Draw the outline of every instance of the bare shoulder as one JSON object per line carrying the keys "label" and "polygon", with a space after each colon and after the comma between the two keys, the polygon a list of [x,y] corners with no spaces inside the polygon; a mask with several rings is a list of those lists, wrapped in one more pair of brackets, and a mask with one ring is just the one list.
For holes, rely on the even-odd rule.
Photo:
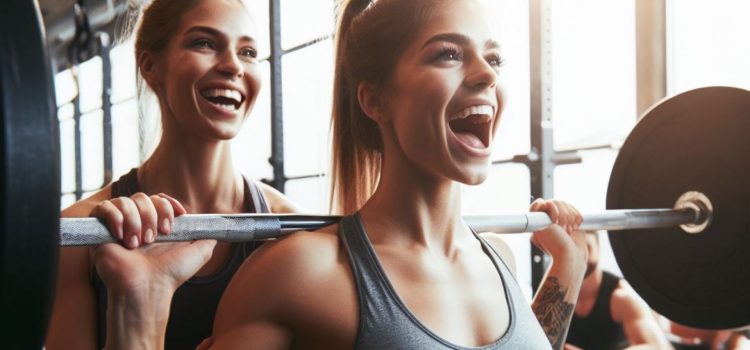
{"label": "bare shoulder", "polygon": [[62,210],[61,217],[88,217],[91,212],[100,202],[111,198],[111,183],[89,197],[79,200],[70,206]]}
{"label": "bare shoulder", "polygon": [[276,240],[267,242],[247,259],[234,276],[221,301],[215,323],[215,331],[217,335],[236,327],[240,324],[256,322],[270,322],[289,325],[299,325],[308,314],[325,319],[326,309],[320,306],[328,305],[340,294],[352,288],[353,284],[346,254],[339,241],[337,234],[338,224],[313,232],[301,231]]}
{"label": "bare shoulder", "polygon": [[275,213],[296,213],[303,212],[302,208],[276,189],[264,183],[257,181],[257,183],[272,212]]}
{"label": "bare shoulder", "polygon": [[623,321],[631,319],[639,318],[650,313],[650,309],[648,306],[624,279],[620,279],[619,283],[613,292],[610,303],[613,318],[622,322]]}
{"label": "bare shoulder", "polygon": [[508,244],[499,234],[488,232],[486,232],[479,235],[486,240],[500,256],[505,263],[512,272],[515,277],[516,274],[516,264],[514,256],[512,250]]}
{"label": "bare shoulder", "polygon": [[337,236],[338,225],[334,225],[315,232],[299,232],[265,244],[245,261],[231,281],[220,302],[214,322],[213,339],[221,348],[248,347],[247,339],[253,339],[253,346],[266,349],[289,348],[294,344],[304,344],[312,348],[352,348],[356,333],[358,308],[355,283],[349,266],[347,254]]}
{"label": "bare shoulder", "polygon": [[[262,276],[269,275],[275,279],[288,278],[301,282],[312,277],[316,274],[324,274],[338,262],[340,245],[336,231],[339,225],[333,225],[315,232],[301,231],[266,243],[249,257],[240,269],[235,279],[241,281],[243,276],[247,274]],[[257,280],[250,282],[255,285]]]}

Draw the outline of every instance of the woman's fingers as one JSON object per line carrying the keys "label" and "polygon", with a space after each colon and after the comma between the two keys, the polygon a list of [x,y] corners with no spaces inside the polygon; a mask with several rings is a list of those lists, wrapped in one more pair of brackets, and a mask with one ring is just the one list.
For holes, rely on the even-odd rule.
{"label": "woman's fingers", "polygon": [[127,197],[118,197],[109,201],[122,213],[123,219],[122,227],[123,229],[123,242],[130,248],[135,248],[139,246],[142,241],[141,232],[141,221],[139,209],[133,200]]}
{"label": "woman's fingers", "polygon": [[551,204],[557,207],[560,214],[558,223],[567,233],[571,232],[572,224],[572,217],[570,211],[568,207],[565,203],[561,201],[553,200]]}
{"label": "woman's fingers", "polygon": [[107,200],[99,203],[91,212],[90,216],[104,219],[113,235],[118,239],[122,241],[124,237],[123,228],[124,217],[121,211],[112,202]]}
{"label": "woman's fingers", "polygon": [[156,236],[158,228],[158,214],[155,206],[150,197],[143,193],[139,192],[131,196],[132,201],[136,204],[141,222],[140,243],[145,244],[153,242]]}
{"label": "woman's fingers", "polygon": [[154,242],[159,233],[167,234],[171,232],[175,217],[186,213],[185,208],[175,199],[163,193],[150,196],[140,192],[128,197],[120,197],[100,202],[91,212],[91,216],[102,218],[106,222],[114,236],[128,247],[132,249],[148,243]]}
{"label": "woman's fingers", "polygon": [[174,215],[175,209],[168,199],[158,195],[153,195],[149,198],[153,203],[157,213],[157,222],[158,232],[165,234],[169,234],[171,230],[175,214]]}
{"label": "woman's fingers", "polygon": [[564,219],[566,224],[565,227],[567,232],[570,233],[574,232],[578,230],[582,221],[582,218],[580,213],[574,206],[567,202],[563,201],[556,201],[558,205],[562,208],[564,208],[560,210],[564,211]]}
{"label": "woman's fingers", "polygon": [[530,211],[542,211],[547,213],[553,223],[558,224],[560,219],[560,214],[559,209],[555,206],[551,200],[546,200],[539,198],[531,203]]}
{"label": "woman's fingers", "polygon": [[156,196],[159,196],[169,201],[172,206],[174,210],[174,216],[176,217],[187,213],[186,209],[184,208],[180,202],[168,195],[163,193],[160,193]]}
{"label": "woman's fingers", "polygon": [[582,217],[579,211],[572,205],[564,201],[556,200],[552,200],[536,199],[530,206],[530,211],[542,211],[548,214],[552,222],[559,225],[569,233],[576,231],[579,229],[582,222]]}

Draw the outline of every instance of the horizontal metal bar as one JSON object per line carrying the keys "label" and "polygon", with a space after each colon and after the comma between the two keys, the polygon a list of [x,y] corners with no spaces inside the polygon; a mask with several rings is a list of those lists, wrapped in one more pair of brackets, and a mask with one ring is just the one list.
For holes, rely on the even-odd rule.
{"label": "horizontal metal bar", "polygon": [[294,52],[311,46],[329,39],[333,38],[333,34],[328,34],[330,35],[325,35],[309,41],[303,43],[288,49],[283,49],[281,53],[282,55]]}
{"label": "horizontal metal bar", "polygon": [[[586,231],[603,230],[619,230],[649,228],[669,227],[698,222],[698,213],[691,209],[639,209],[635,210],[611,210],[595,213],[582,213],[583,221],[579,229]],[[470,227],[479,232],[491,232],[507,234],[532,232],[540,230],[552,224],[550,217],[545,212],[531,212],[522,214],[508,215],[465,216],[464,219]]]}
{"label": "horizontal metal bar", "polygon": [[315,174],[311,174],[295,176],[287,176],[286,178],[287,182],[289,181],[302,180],[314,178],[321,178],[327,176],[323,173],[319,173]]}
{"label": "horizontal metal bar", "polygon": [[[198,215],[184,215],[175,219],[172,232],[168,235],[158,235],[156,241],[187,241],[201,239],[214,239],[232,242],[273,239],[299,230],[315,230],[338,222],[341,216],[250,214],[234,214],[230,215],[212,214],[200,214]],[[582,230],[616,230],[665,227],[694,223],[699,220],[698,212],[692,209],[641,209],[637,210],[613,210],[583,215]],[[550,217],[542,211],[518,214],[477,216],[465,216],[464,221],[477,232],[518,233],[538,231],[552,224]],[[103,222],[96,218],[61,218],[60,223],[60,246],[83,246],[117,242]]]}
{"label": "horizontal metal bar", "polygon": [[[168,235],[159,235],[155,241],[162,242],[189,241],[200,239],[215,239],[223,241],[235,242],[274,239],[289,233],[304,230],[314,230],[340,221],[340,216],[312,216],[304,215],[238,214],[229,215],[213,214],[199,214],[197,215],[186,215],[176,218],[173,224],[172,232]],[[117,242],[100,218],[61,218],[60,223],[60,246],[84,246]]]}

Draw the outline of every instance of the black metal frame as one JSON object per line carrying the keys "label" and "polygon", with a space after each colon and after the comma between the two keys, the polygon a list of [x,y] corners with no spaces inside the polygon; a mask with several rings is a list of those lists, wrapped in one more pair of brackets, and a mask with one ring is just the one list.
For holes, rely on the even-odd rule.
{"label": "black metal frame", "polygon": [[332,35],[324,36],[301,44],[286,50],[282,49],[281,38],[281,23],[280,0],[269,0],[270,20],[270,43],[271,53],[268,59],[271,69],[271,80],[270,84],[271,94],[271,134],[272,152],[269,162],[273,169],[273,178],[264,180],[266,183],[271,185],[281,192],[285,192],[286,181],[310,178],[315,178],[323,176],[322,174],[314,174],[292,177],[287,177],[285,172],[284,161],[283,105],[282,57],[287,54],[300,50],[321,42],[332,37]]}
{"label": "black metal frame", "polygon": [[270,20],[270,45],[271,51],[269,59],[271,79],[270,85],[271,93],[271,131],[272,153],[269,161],[273,168],[273,178],[269,182],[278,190],[284,193],[285,187],[284,150],[283,115],[283,101],[282,94],[283,90],[282,69],[282,61],[283,51],[281,45],[281,8],[279,0],[269,0]]}
{"label": "black metal frame", "polygon": [[93,33],[88,22],[87,11],[80,0],[75,6],[76,18],[76,30],[75,37],[69,48],[69,57],[70,67],[73,71],[77,94],[72,101],[74,112],[73,118],[74,126],[75,190],[71,193],[61,193],[64,194],[74,194],[76,201],[80,199],[84,192],[82,174],[82,159],[81,120],[82,115],[93,112],[89,111],[82,112],[80,104],[80,83],[78,79],[76,69],[78,65],[94,57],[100,57],[102,61],[102,105],[103,161],[103,180],[100,187],[106,186],[112,179],[113,168],[112,153],[112,103],[111,98],[112,92],[111,59],[110,55],[111,49],[109,35],[105,32]]}

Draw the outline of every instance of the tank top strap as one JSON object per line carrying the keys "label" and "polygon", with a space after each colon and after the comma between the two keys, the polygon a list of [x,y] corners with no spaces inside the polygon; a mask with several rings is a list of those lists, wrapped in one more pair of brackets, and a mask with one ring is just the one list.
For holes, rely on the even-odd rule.
{"label": "tank top strap", "polygon": [[399,307],[389,293],[389,288],[384,281],[388,280],[385,276],[381,276],[377,257],[363,227],[359,213],[350,216],[344,217],[340,223],[339,236],[347,250],[357,288],[359,302],[360,324],[360,331],[366,325],[383,324],[395,319],[401,319],[402,315],[398,313]]}
{"label": "tank top strap", "polygon": [[620,279],[616,276],[606,271],[603,271],[602,280],[595,304],[592,309],[591,315],[596,315],[599,317],[612,321],[612,317],[610,307],[612,294],[617,287]]}
{"label": "tank top strap", "polygon": [[249,179],[243,175],[244,185],[244,191],[245,211],[248,213],[270,213],[270,209],[260,188],[260,185],[256,181]]}
{"label": "tank top strap", "polygon": [[138,168],[132,168],[129,172],[123,175],[116,181],[112,183],[111,188],[111,198],[124,197],[129,197],[138,192],[140,192],[140,188],[138,183],[137,172]]}
{"label": "tank top strap", "polygon": [[[497,267],[502,278],[505,279],[513,279],[513,283],[504,283],[509,300],[509,305],[515,305],[518,301],[516,299],[523,295],[519,285],[515,280],[514,276],[510,269],[500,255],[491,244],[472,229],[470,228],[472,232],[479,241],[484,251],[492,260]],[[511,317],[513,317],[513,308],[511,308]],[[510,325],[514,325],[512,321]]]}
{"label": "tank top strap", "polygon": [[510,323],[508,329],[503,337],[507,342],[499,345],[512,349],[552,349],[538,320],[532,311],[524,296],[519,284],[512,272],[495,248],[475,231],[470,228],[472,232],[479,241],[485,253],[491,258],[502,278],[510,313]]}

